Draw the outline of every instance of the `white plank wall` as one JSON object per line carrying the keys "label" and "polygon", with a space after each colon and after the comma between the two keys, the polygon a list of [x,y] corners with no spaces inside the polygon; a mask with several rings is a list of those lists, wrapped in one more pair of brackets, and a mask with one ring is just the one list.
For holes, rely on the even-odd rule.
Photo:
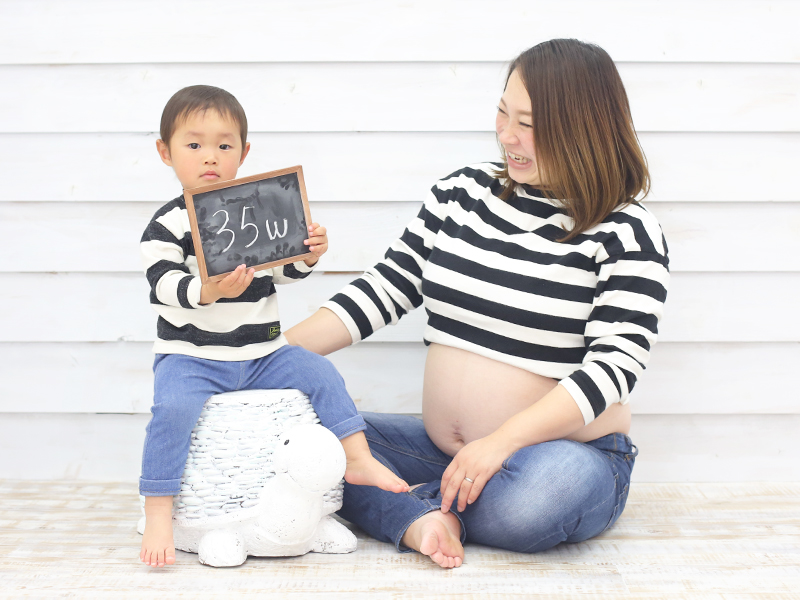
{"label": "white plank wall", "polygon": [[[11,133],[136,132],[151,132],[163,106],[176,89],[202,81],[212,81],[234,94],[249,112],[248,123],[252,131],[275,132],[402,131],[440,132],[482,131],[493,127],[495,109],[505,76],[505,63],[274,63],[99,65],[24,65],[0,66],[0,131]],[[800,130],[800,64],[619,63],[619,70],[628,91],[634,121],[641,131],[693,131],[788,132]],[[17,110],[22,102],[27,110]]]}
{"label": "white plank wall", "polygon": [[[315,202],[336,201],[418,201],[438,178],[465,165],[499,158],[489,112],[494,106],[488,106],[482,132],[395,132],[249,133],[252,150],[239,172],[243,176],[265,172],[291,164],[302,164],[310,199]],[[180,193],[175,175],[154,156],[156,133],[0,134],[0,159],[9,172],[17,174],[0,189],[0,201],[47,201],[70,202],[163,201]],[[638,131],[655,179],[648,201],[715,202],[797,202],[796,186],[787,183],[786,174],[796,168],[800,133],[736,133],[650,132]],[[93,168],[75,169],[74,162],[63,157],[77,154]],[[39,171],[47,173],[47,178],[36,177],[37,186],[29,185],[34,163]]]}
{"label": "white plank wall", "polygon": [[[672,0],[668,2],[648,0],[561,0],[557,2],[520,2],[516,0],[437,0],[433,1],[313,0],[234,0],[226,3],[226,11],[210,0],[115,0],[113,10],[105,0],[3,0],[0,4],[4,18],[4,51],[0,62],[12,64],[50,64],[166,62],[198,63],[232,62],[397,61],[504,61],[540,40],[561,37],[573,37],[599,43],[618,60],[693,62],[795,62],[800,60],[794,35],[800,9],[793,0]],[[757,34],[759,43],[742,43]]]}
{"label": "white plank wall", "polygon": [[[318,275],[279,290],[285,328],[297,322],[378,257],[414,214],[433,181],[466,164],[498,158],[492,119],[507,60],[538,41],[571,36],[600,44],[617,60],[654,178],[649,206],[662,223],[670,248],[673,277],[661,339],[632,398],[635,442],[642,448],[634,475],[640,481],[800,481],[800,398],[793,375],[800,363],[800,322],[796,317],[800,282],[800,192],[794,178],[800,155],[800,1],[646,0],[517,2],[512,0],[368,1],[231,1],[223,12],[206,0],[0,0],[0,163],[10,175],[0,190],[0,365],[4,384],[0,399],[0,452],[16,457],[0,466],[0,477],[135,480],[152,387],[150,345],[156,327],[138,257],[138,240],[153,211],[180,192],[176,179],[154,152],[161,109],[171,94],[184,85],[207,83],[230,89],[244,105],[250,124],[252,149],[240,176],[302,163],[314,218],[331,229],[331,248]],[[333,356],[361,410],[419,413],[425,347],[420,341],[425,316],[419,310],[369,340]]]}

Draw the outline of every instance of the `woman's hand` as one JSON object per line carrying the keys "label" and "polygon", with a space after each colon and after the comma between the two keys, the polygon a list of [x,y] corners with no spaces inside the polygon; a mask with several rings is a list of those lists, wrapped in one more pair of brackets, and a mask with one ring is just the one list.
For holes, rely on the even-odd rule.
{"label": "woman's hand", "polygon": [[497,441],[493,434],[474,441],[464,446],[455,456],[443,474],[440,488],[442,495],[441,509],[444,514],[449,511],[456,494],[458,494],[458,510],[463,511],[467,505],[472,503],[476,500],[491,477],[502,468],[502,464],[515,450],[505,443]]}
{"label": "woman's hand", "polygon": [[[457,493],[459,512],[476,500],[491,477],[500,470],[504,461],[520,448],[566,437],[584,426],[584,419],[581,411],[569,392],[561,385],[557,385],[541,399],[509,419],[490,435],[467,444],[459,451],[445,471],[441,482],[442,512],[448,512]],[[466,477],[474,482],[466,481]]]}

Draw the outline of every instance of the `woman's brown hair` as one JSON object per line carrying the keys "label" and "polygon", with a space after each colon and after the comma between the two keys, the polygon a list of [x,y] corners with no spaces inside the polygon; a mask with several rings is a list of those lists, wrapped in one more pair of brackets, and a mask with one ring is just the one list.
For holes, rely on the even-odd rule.
{"label": "woman's brown hair", "polygon": [[[567,241],[603,221],[615,208],[636,202],[636,196],[648,194],[650,181],[647,163],[633,126],[627,95],[617,69],[609,55],[598,46],[571,39],[555,39],[537,45],[520,54],[510,65],[506,82],[514,71],[518,72],[531,100],[535,156],[543,184],[539,186],[547,197],[560,203],[567,215],[574,220],[574,226],[561,241]],[[504,155],[504,168],[496,174],[506,182],[500,198],[509,199],[518,184],[509,177],[507,161]]]}

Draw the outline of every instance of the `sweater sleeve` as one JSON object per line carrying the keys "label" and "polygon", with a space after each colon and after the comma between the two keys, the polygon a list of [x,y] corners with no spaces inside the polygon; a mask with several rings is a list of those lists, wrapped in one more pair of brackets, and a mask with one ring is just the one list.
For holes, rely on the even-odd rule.
{"label": "sweater sleeve", "polygon": [[599,265],[599,281],[584,335],[587,352],[580,368],[560,382],[572,396],[581,410],[586,425],[598,416],[612,403],[627,403],[629,394],[648,363],[651,348],[656,342],[659,321],[663,314],[669,279],[668,261],[667,256],[652,252],[631,251],[611,256]]}
{"label": "sweater sleeve", "polygon": [[403,233],[389,248],[381,261],[347,286],[322,306],[338,315],[349,330],[354,343],[364,339],[382,327],[396,324],[403,315],[422,304],[421,286],[423,270],[433,248],[435,239],[447,215],[448,203],[446,192],[440,188],[440,181],[427,196],[418,214],[409,224]]}
{"label": "sweater sleeve", "polygon": [[[200,308],[201,277],[192,275],[187,265],[188,246],[191,242],[186,211],[177,200],[167,204],[157,212],[146,228],[141,239],[140,250],[142,262],[151,290],[151,304],[159,304],[190,309]],[[192,254],[191,259],[196,260]]]}
{"label": "sweater sleeve", "polygon": [[286,284],[295,282],[305,278],[319,265],[319,261],[310,267],[306,265],[304,261],[299,261],[280,266],[273,269],[273,282],[276,284]]}

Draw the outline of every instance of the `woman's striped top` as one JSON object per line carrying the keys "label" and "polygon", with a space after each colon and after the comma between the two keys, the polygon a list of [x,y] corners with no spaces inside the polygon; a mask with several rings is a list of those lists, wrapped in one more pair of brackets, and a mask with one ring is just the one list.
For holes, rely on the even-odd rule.
{"label": "woman's striped top", "polygon": [[281,332],[275,284],[290,283],[306,277],[313,269],[301,261],[274,268],[257,271],[249,287],[238,298],[222,298],[208,305],[200,305],[201,282],[185,200],[180,196],[166,204],[157,211],[143,233],[140,246],[142,261],[151,290],[150,303],[158,314],[157,337],[153,349],[156,353],[181,354],[207,359],[226,361],[252,360],[269,354],[288,343]]}
{"label": "woman's striped top", "polygon": [[337,314],[347,326],[355,343],[387,324],[394,324],[407,312],[423,304],[428,315],[423,341],[458,347],[559,381],[571,393],[588,424],[613,402],[626,403],[634,385],[644,369],[656,338],[669,280],[667,246],[657,219],[639,203],[618,209],[598,225],[567,242],[557,242],[573,224],[561,209],[533,187],[522,185],[507,202],[499,198],[503,183],[494,176],[498,164],[486,163],[463,168],[435,184],[417,216],[388,250],[382,260],[323,305]]}

